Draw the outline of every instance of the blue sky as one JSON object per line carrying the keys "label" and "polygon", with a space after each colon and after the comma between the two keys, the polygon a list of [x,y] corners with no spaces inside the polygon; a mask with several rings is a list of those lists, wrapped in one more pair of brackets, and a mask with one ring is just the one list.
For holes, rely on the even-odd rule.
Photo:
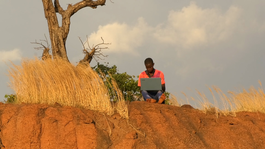
{"label": "blue sky", "polygon": [[[211,95],[207,87],[213,85],[218,86],[223,92],[232,91],[241,91],[243,88],[247,90],[250,86],[259,87],[258,80],[265,85],[265,72],[264,67],[265,61],[264,57],[265,53],[264,47],[265,31],[265,9],[263,8],[265,1],[259,0],[254,1],[242,0],[225,0],[221,1],[201,0],[188,1],[184,0],[153,1],[149,0],[142,1],[138,0],[134,1],[124,0],[112,0],[114,3],[107,1],[106,6],[98,7],[97,9],[85,8],[74,15],[71,19],[71,26],[69,35],[67,41],[67,50],[69,59],[72,63],[76,63],[83,57],[81,44],[78,37],[86,41],[86,36],[88,36],[89,43],[94,44],[101,42],[100,37],[103,37],[105,41],[111,43],[108,49],[103,52],[109,56],[104,61],[108,62],[112,65],[117,65],[120,72],[126,72],[132,75],[137,75],[145,69],[143,62],[145,58],[152,57],[155,63],[155,68],[164,72],[166,81],[167,90],[177,96],[183,98],[181,91],[185,92],[189,96],[195,96],[195,89],[205,93],[211,99]],[[14,1],[0,0],[0,16],[1,20],[0,35],[1,42],[0,47],[0,100],[4,100],[4,95],[12,93],[12,89],[8,87],[9,80],[7,74],[8,67],[6,63],[11,61],[19,65],[21,58],[34,58],[34,56],[41,57],[41,50],[35,50],[36,45],[29,43],[36,40],[45,39],[44,35],[49,36],[46,20],[44,16],[42,1]],[[69,3],[75,3],[79,0],[65,0],[60,3],[65,9]],[[93,60],[92,65],[97,64]]]}

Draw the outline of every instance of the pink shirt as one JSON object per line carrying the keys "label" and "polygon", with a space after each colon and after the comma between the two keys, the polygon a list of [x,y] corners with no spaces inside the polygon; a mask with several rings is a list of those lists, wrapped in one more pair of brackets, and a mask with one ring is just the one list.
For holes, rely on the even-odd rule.
{"label": "pink shirt", "polygon": [[[155,69],[155,73],[154,74],[151,78],[161,78],[161,83],[162,85],[165,84],[165,81],[163,72],[159,70]],[[141,82],[140,79],[143,78],[149,78],[149,77],[144,70],[141,74],[140,72],[138,83],[138,86],[141,86]]]}

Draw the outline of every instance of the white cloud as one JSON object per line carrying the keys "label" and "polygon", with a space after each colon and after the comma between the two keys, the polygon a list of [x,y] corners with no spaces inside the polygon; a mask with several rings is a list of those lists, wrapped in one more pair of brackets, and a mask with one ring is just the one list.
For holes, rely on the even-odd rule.
{"label": "white cloud", "polygon": [[188,49],[209,44],[212,44],[228,39],[233,32],[233,31],[238,25],[238,18],[240,17],[241,11],[239,8],[232,6],[224,13],[217,8],[205,9],[200,8],[192,1],[189,6],[183,8],[179,11],[171,11],[168,17],[168,21],[157,27],[157,31],[153,34],[160,42],[168,44],[175,45],[182,48]]}
{"label": "white cloud", "polygon": [[[106,42],[109,42],[113,45],[109,46],[112,52],[124,52],[136,54],[135,49],[143,45],[148,39],[153,38],[159,41],[159,43],[170,45],[180,48],[183,50],[192,49],[197,49],[198,46],[203,46],[220,42],[227,40],[232,36],[236,29],[239,30],[241,26],[239,20],[242,11],[237,7],[231,6],[227,11],[223,12],[217,8],[203,9],[198,6],[192,1],[188,7],[184,7],[180,10],[175,10],[170,11],[168,17],[168,21],[160,24],[156,26],[149,26],[143,18],[139,18],[137,23],[134,25],[129,25],[125,23],[119,23],[117,22],[109,24],[103,26],[99,26],[98,31],[93,33],[89,37],[89,43],[97,44],[101,42],[101,37],[103,37]],[[180,57],[181,53],[177,53]]]}
{"label": "white cloud", "polygon": [[90,44],[92,43],[95,45],[101,42],[101,37],[103,38],[105,42],[110,43],[112,44],[108,46],[111,49],[107,51],[109,52],[126,53],[137,55],[139,54],[134,49],[142,45],[144,40],[145,40],[145,35],[149,30],[150,29],[147,25],[143,18],[139,18],[136,24],[137,25],[131,26],[125,23],[119,23],[117,22],[109,24],[103,26],[99,26],[98,31],[93,33],[90,35],[88,40]]}
{"label": "white cloud", "polygon": [[2,50],[0,52],[0,64],[5,62],[12,61],[16,61],[21,60],[21,51],[18,49],[14,49],[10,51],[6,51]]}

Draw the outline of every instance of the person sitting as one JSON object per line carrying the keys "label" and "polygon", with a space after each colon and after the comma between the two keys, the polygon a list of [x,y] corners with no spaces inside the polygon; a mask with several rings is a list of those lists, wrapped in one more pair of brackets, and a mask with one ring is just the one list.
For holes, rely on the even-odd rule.
{"label": "person sitting", "polygon": [[164,93],[166,88],[165,87],[165,81],[163,72],[159,70],[155,69],[154,68],[154,63],[152,59],[153,58],[146,58],[144,62],[146,69],[146,70],[141,73],[140,73],[138,82],[138,86],[141,87],[141,83],[140,79],[143,78],[161,78],[161,80],[162,90],[155,91],[151,91],[141,90],[142,95],[145,101],[153,103],[158,103],[163,104],[165,103],[165,99],[166,97]]}

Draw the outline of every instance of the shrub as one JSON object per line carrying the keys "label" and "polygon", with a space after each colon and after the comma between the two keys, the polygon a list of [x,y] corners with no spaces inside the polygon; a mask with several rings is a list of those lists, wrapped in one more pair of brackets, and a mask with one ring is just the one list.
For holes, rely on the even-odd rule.
{"label": "shrub", "polygon": [[110,67],[109,65],[108,67],[108,63],[104,65],[105,64],[99,64],[99,62],[96,66],[92,67],[102,78],[105,78],[105,84],[107,85],[109,92],[111,98],[115,101],[115,92],[112,92],[113,85],[110,83],[113,79],[116,81],[117,85],[118,88],[120,89],[125,100],[131,101],[138,100],[141,96],[140,92],[140,88],[138,86],[138,81],[134,75],[130,75],[125,72],[123,73],[119,73],[116,65]]}
{"label": "shrub", "polygon": [[12,94],[8,95],[7,93],[4,97],[6,98],[5,103],[16,103],[17,102],[17,98],[16,95]]}

